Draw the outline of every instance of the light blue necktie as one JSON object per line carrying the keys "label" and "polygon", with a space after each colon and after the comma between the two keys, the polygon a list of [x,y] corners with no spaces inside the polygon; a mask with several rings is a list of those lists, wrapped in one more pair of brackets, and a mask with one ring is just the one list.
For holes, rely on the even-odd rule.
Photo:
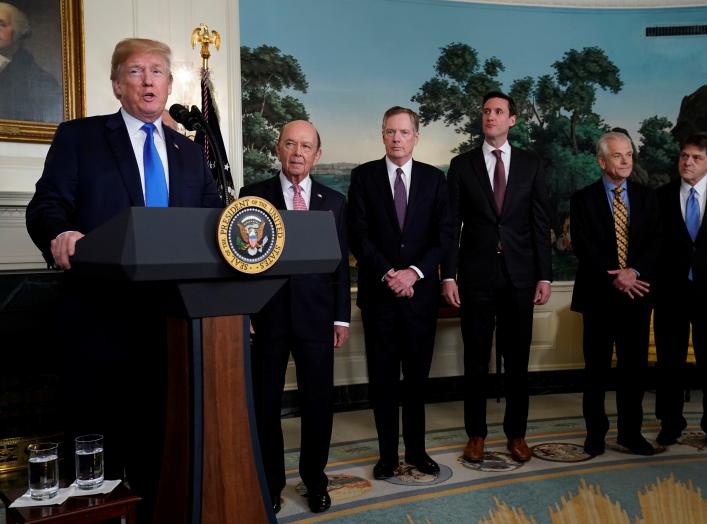
{"label": "light blue necktie", "polygon": [[141,128],[146,134],[143,152],[143,160],[145,183],[145,205],[148,207],[168,207],[168,193],[164,169],[160,158],[154,143],[153,133],[155,129],[155,125],[151,123],[145,123]]}
{"label": "light blue necktie", "polygon": [[[690,190],[689,196],[686,203],[685,214],[685,221],[688,232],[694,243],[696,239],[700,225],[700,210],[696,192],[693,186]],[[693,281],[693,274],[692,267],[690,267],[688,278]]]}

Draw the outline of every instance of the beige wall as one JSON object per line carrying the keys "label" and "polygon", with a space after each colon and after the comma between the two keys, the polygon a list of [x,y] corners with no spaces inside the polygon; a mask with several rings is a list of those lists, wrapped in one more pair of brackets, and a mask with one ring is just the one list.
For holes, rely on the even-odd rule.
{"label": "beige wall", "polygon": [[[200,60],[196,51],[191,49],[190,38],[192,29],[202,21],[221,33],[224,45],[210,60],[222,121],[222,129],[234,173],[240,173],[240,133],[238,0],[155,0],[151,2],[102,0],[84,0],[84,19],[86,75],[86,111],[91,115],[117,111],[118,105],[112,94],[109,79],[109,59],[113,46],[119,39],[130,36],[152,37],[171,44],[176,62],[192,62],[196,68]],[[36,180],[40,176],[47,145],[0,142],[0,270],[42,268],[43,264],[39,254],[28,238],[24,226],[24,207],[31,196]],[[553,296],[547,305],[536,309],[530,365],[532,370],[572,369],[582,367],[581,342],[581,319],[569,310],[572,282],[553,283]],[[360,315],[354,305],[350,341],[345,347],[336,351],[336,384],[353,384],[367,382]],[[440,320],[431,375],[435,377],[459,375],[463,370],[462,347],[457,319]],[[683,1],[627,0],[620,3],[627,7],[696,4]],[[295,387],[294,373],[291,368],[288,377],[288,388]],[[619,3],[596,1],[593,5],[618,7]],[[549,0],[545,4],[558,6],[558,1]],[[527,3],[511,0],[507,3]]]}

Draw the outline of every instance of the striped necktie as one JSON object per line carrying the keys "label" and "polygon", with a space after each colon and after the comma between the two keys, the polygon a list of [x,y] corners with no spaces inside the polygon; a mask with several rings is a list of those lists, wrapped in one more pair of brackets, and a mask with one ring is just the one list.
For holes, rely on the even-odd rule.
{"label": "striped necktie", "polygon": [[293,184],[292,188],[294,192],[293,203],[293,209],[297,211],[305,211],[308,209],[305,201],[302,195],[302,190],[300,184]]}
{"label": "striped necktie", "polygon": [[628,239],[628,213],[622,197],[623,187],[618,187],[612,190],[614,193],[613,206],[615,233],[616,237],[619,268],[623,269],[627,267]]}

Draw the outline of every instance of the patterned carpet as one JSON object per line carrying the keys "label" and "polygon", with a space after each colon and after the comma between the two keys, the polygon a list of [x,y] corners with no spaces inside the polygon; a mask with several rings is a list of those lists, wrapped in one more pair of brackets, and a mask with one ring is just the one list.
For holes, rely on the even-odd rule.
{"label": "patterned carpet", "polygon": [[[582,417],[531,421],[528,430],[528,442],[536,456],[526,464],[515,463],[505,451],[505,440],[500,425],[491,426],[487,442],[487,459],[480,466],[464,462],[460,455],[467,438],[462,427],[427,434],[427,449],[442,468],[439,477],[424,476],[402,463],[396,478],[385,481],[372,480],[372,468],[377,458],[376,440],[348,442],[332,446],[328,470],[332,505],[329,511],[316,515],[309,512],[297,472],[298,450],[287,452],[288,481],[278,522],[311,522],[433,524],[478,523],[488,524],[541,523],[565,524],[602,523],[635,523],[706,524],[707,517],[707,453],[705,437],[699,430],[699,413],[687,413],[688,427],[678,444],[649,457],[631,455],[615,443],[615,433],[608,434],[606,454],[592,459],[583,454],[584,423]],[[644,435],[651,440],[657,434],[658,426],[644,425]]]}

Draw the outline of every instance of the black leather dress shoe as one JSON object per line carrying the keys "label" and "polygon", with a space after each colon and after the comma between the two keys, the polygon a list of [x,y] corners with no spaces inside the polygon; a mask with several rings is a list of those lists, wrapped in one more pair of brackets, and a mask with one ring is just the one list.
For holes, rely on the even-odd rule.
{"label": "black leather dress shoe", "polygon": [[584,452],[592,457],[600,455],[605,452],[605,442],[603,438],[600,439],[598,438],[587,437],[584,444]]}
{"label": "black leather dress shoe", "polygon": [[657,443],[663,446],[673,445],[677,443],[677,438],[681,436],[682,431],[675,431],[663,428],[659,433],[656,439]]}
{"label": "black leather dress shoe", "polygon": [[308,503],[310,510],[314,513],[320,513],[325,511],[329,509],[331,505],[331,500],[328,492],[319,493],[315,492],[307,494],[308,499]]}
{"label": "black leather dress shoe", "polygon": [[395,470],[398,464],[395,464],[381,460],[380,459],[374,467],[373,471],[373,475],[376,480],[382,480],[393,477],[395,474]]}
{"label": "black leather dress shoe", "polygon": [[657,450],[641,435],[630,439],[626,439],[621,437],[617,438],[617,443],[635,454],[647,456],[654,455]]}
{"label": "black leather dress shoe", "polygon": [[411,465],[415,466],[416,469],[422,473],[430,475],[435,475],[439,473],[440,469],[438,464],[426,454],[424,454],[420,457],[414,457],[410,458],[406,457],[406,462]]}

